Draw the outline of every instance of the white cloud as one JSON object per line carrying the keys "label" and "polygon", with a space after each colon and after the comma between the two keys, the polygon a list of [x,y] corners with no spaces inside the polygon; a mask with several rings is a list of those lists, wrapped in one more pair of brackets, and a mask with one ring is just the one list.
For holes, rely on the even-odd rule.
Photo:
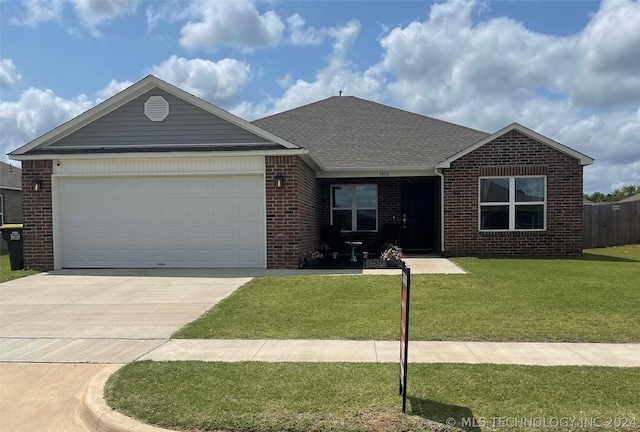
{"label": "white cloud", "polygon": [[472,2],[451,1],[432,5],[430,18],[424,22],[413,22],[403,28],[397,26],[380,42],[385,51],[382,66],[397,78],[389,86],[390,93],[407,107],[420,112],[434,113],[460,109],[461,105],[473,102],[475,98],[494,99],[498,96],[504,97],[518,104],[535,96],[539,88],[554,88],[553,75],[549,73],[551,66],[560,67],[566,63],[565,57],[569,49],[551,37],[531,32],[520,23],[506,18],[495,18],[473,27],[471,23]]}
{"label": "white cloud", "polygon": [[185,19],[189,19],[189,4],[181,0],[167,0],[162,2],[151,2],[150,6],[147,7],[146,12],[146,20],[148,28],[152,29],[159,25],[165,21],[173,22]]}
{"label": "white cloud", "polygon": [[640,32],[637,28],[640,24],[640,2],[625,0],[604,0],[600,8],[584,31],[579,34],[572,57],[575,62],[569,72],[573,74],[573,79],[567,78],[567,83],[572,90],[572,96],[578,104],[604,108],[627,104],[637,105],[640,98]]}
{"label": "white cloud", "polygon": [[402,101],[411,109],[432,113],[450,110],[471,102],[476,98],[494,98],[500,94],[517,106],[542,94],[553,95],[547,99],[552,103],[558,98],[568,98],[574,108],[598,108],[628,105],[640,100],[640,33],[636,28],[640,18],[640,3],[626,0],[606,0],[585,29],[579,34],[566,37],[555,37],[530,31],[523,24],[507,18],[492,18],[473,27],[470,21],[475,2],[455,0],[432,5],[429,19],[424,22],[413,22],[405,27],[394,28],[381,41],[384,52],[383,67],[397,77],[388,89],[396,100]]}
{"label": "white cloud", "polygon": [[64,5],[63,0],[52,0],[48,1],[38,0],[26,0],[23,2],[24,6],[24,15],[22,18],[16,17],[11,18],[11,23],[20,25],[35,26],[43,22],[59,20],[61,17]]}
{"label": "white cloud", "polygon": [[288,17],[287,20],[289,31],[291,33],[290,38],[291,43],[295,46],[314,45],[320,45],[323,41],[327,34],[327,30],[325,28],[317,29],[310,27],[304,27],[306,21],[297,13]]}
{"label": "white cloud", "polygon": [[100,36],[100,32],[96,29],[100,25],[115,19],[128,15],[134,15],[140,0],[72,0],[76,12],[80,20],[83,24],[95,36]]}
{"label": "white cloud", "polygon": [[[372,68],[361,73],[353,70],[353,66],[349,60],[349,54],[354,42],[360,31],[359,21],[353,20],[340,27],[326,29],[328,35],[333,38],[332,52],[325,67],[319,70],[316,74],[315,81],[309,82],[299,79],[292,83],[279,98],[271,97],[261,103],[255,104],[244,102],[232,109],[233,113],[250,120],[290,109],[332,96],[337,96],[341,89],[344,95],[356,95],[363,98],[378,100],[381,98],[382,82],[377,70]],[[291,79],[290,75],[287,79]]]}
{"label": "white cloud", "polygon": [[593,18],[589,25],[580,36],[579,43],[580,50],[584,53],[585,64],[591,69],[597,71],[624,71],[637,73],[640,66],[640,33],[638,29],[640,22],[640,3],[628,0],[603,0],[599,11]]}
{"label": "white cloud", "polygon": [[[11,23],[32,26],[36,26],[41,23],[51,21],[57,21],[62,23],[65,5],[71,4],[80,22],[90,33],[96,37],[102,36],[97,27],[114,19],[129,15],[134,15],[140,0],[52,0],[48,1],[38,0],[26,0],[24,3],[24,17],[20,18],[16,17],[12,18]],[[76,31],[72,26],[68,31]]]}
{"label": "white cloud", "polygon": [[174,55],[160,64],[152,67],[149,72],[182,89],[219,106],[223,106],[234,100],[238,93],[251,78],[251,70],[249,64],[234,59],[226,58],[215,62],[198,58],[189,60]]}
{"label": "white cloud", "polygon": [[96,103],[99,103],[107,99],[125,89],[135,83],[127,80],[119,82],[114,79],[112,79],[106,87],[97,92],[97,96]]}
{"label": "white cloud", "polygon": [[253,2],[243,1],[222,1],[200,0],[190,5],[186,13],[192,19],[181,28],[180,44],[184,47],[190,49],[204,49],[213,50],[222,46],[227,46],[249,51],[260,48],[277,46],[281,43],[285,26],[281,19],[273,10],[260,14]]}
{"label": "white cloud", "polygon": [[285,88],[289,87],[291,85],[292,81],[292,77],[290,73],[288,73],[283,76],[276,79],[277,82],[280,87]]}
{"label": "white cloud", "polygon": [[52,90],[46,89],[29,88],[22,93],[18,101],[12,102],[0,101],[0,128],[2,132],[1,151],[3,155],[25,144],[92,107],[95,103],[82,94],[70,100],[56,96]]}
{"label": "white cloud", "polygon": [[4,89],[12,87],[20,83],[22,78],[20,72],[19,74],[14,64],[12,59],[0,59],[0,89]]}

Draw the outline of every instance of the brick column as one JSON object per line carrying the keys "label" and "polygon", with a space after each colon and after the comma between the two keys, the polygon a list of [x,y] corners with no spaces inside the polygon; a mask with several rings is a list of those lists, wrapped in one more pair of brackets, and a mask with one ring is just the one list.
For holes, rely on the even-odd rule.
{"label": "brick column", "polygon": [[[53,240],[51,176],[53,169],[53,164],[51,160],[22,161],[22,196],[24,256],[25,268],[47,271],[53,269]],[[42,189],[36,193],[32,189],[32,180],[42,180]]]}
{"label": "brick column", "polygon": [[[265,171],[267,250],[267,268],[298,268],[300,253],[308,250],[312,250],[319,245],[319,202],[320,186],[312,169],[296,156],[266,156],[265,161]],[[283,187],[277,190],[275,186],[275,175],[282,175],[284,179]]]}

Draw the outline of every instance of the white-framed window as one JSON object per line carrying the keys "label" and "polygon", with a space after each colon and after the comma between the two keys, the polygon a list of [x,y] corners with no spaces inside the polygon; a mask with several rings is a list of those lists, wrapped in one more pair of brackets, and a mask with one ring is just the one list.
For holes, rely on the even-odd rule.
{"label": "white-framed window", "polygon": [[4,223],[4,198],[3,194],[0,194],[0,225],[3,225]]}
{"label": "white-framed window", "polygon": [[537,231],[546,229],[546,176],[515,176],[513,177],[483,177],[479,179],[479,231]]}
{"label": "white-framed window", "polygon": [[378,196],[377,185],[365,184],[360,184],[356,185],[331,185],[331,224],[340,226],[342,231],[377,231],[377,210]]}

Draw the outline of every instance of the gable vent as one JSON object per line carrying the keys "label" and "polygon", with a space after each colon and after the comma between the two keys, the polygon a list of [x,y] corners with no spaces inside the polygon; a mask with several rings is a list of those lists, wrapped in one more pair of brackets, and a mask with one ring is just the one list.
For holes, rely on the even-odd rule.
{"label": "gable vent", "polygon": [[150,120],[155,122],[162,121],[169,115],[169,103],[161,96],[152,96],[144,103],[144,110],[145,114]]}

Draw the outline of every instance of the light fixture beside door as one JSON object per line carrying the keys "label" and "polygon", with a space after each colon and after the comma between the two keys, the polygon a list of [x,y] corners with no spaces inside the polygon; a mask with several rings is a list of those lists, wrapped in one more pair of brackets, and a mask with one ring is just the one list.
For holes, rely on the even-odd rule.
{"label": "light fixture beside door", "polygon": [[279,174],[274,177],[275,183],[275,188],[278,189],[282,189],[284,184],[284,176],[281,174]]}
{"label": "light fixture beside door", "polygon": [[35,192],[41,192],[43,184],[41,179],[33,179],[31,183],[32,191]]}

